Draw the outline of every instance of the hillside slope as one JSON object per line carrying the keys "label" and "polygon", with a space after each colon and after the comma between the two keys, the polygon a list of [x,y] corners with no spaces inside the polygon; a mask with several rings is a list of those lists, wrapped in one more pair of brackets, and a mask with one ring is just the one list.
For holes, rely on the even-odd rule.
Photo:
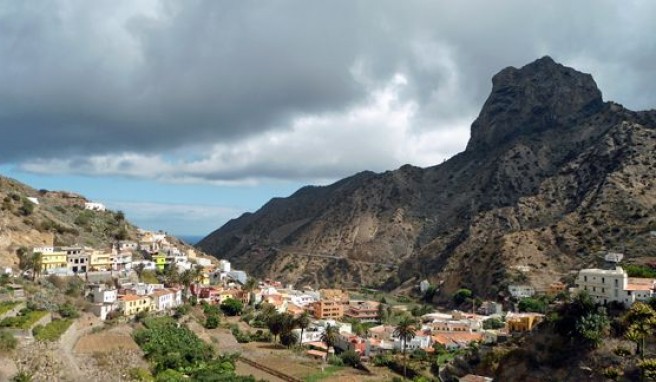
{"label": "hillside slope", "polygon": [[512,281],[530,282],[539,288],[565,275],[572,268],[595,262],[597,250],[622,249],[632,258],[650,255],[650,230],[656,229],[654,179],[656,130],[656,112],[633,112],[611,102],[604,102],[592,77],[561,65],[546,56],[520,69],[506,68],[493,77],[493,89],[473,127],[466,150],[440,165],[423,169],[407,165],[381,174],[364,172],[325,187],[304,187],[288,198],[272,200],[256,212],[232,220],[197,244],[206,252],[230,259],[237,266],[261,276],[272,276],[319,285],[331,284],[384,286],[389,288],[424,278],[442,285],[443,296],[462,286],[472,288],[480,294],[494,295]]}
{"label": "hillside slope", "polygon": [[[106,248],[117,239],[129,239],[133,240],[137,238],[136,227],[126,221],[122,213],[112,212],[85,211],[83,207],[87,199],[74,193],[37,190],[12,179],[0,176],[0,266],[15,266],[19,262],[15,252],[19,247],[24,246],[29,248],[41,245],[71,245],[75,244],[86,245],[98,248]],[[27,197],[37,198],[38,204],[31,203]]]}

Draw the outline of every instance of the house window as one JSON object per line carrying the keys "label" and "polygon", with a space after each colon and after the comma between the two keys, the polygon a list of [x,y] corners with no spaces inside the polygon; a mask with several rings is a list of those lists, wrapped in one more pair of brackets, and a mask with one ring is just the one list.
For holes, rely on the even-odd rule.
{"label": "house window", "polygon": [[587,276],[584,276],[584,282],[587,282]]}
{"label": "house window", "polygon": [[605,279],[606,278],[602,277],[602,283],[605,283]]}
{"label": "house window", "polygon": [[615,284],[616,289],[618,286],[618,280],[616,279],[614,280]]}

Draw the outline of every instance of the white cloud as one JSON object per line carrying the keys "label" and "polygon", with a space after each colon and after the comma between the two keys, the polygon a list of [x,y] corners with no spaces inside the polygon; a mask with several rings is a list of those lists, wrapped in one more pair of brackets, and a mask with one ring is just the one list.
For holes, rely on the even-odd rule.
{"label": "white cloud", "polygon": [[130,220],[137,223],[141,228],[150,229],[160,229],[164,226],[174,234],[208,233],[226,221],[239,215],[244,212],[231,207],[213,205],[134,202],[110,201],[106,204],[113,210],[122,210]]}

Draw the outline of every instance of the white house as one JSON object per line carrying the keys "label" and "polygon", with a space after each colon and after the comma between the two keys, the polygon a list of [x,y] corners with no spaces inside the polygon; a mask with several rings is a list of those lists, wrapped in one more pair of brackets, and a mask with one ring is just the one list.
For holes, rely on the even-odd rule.
{"label": "white house", "polygon": [[508,289],[512,297],[518,298],[522,298],[531,297],[535,294],[535,290],[532,286],[528,285],[510,285],[509,284]]}
{"label": "white house", "polygon": [[151,295],[153,302],[157,311],[162,311],[174,308],[180,305],[181,301],[175,297],[179,291],[168,289],[160,289],[154,291]]}
{"label": "white house", "polygon": [[117,303],[95,303],[91,305],[91,311],[102,320],[106,320],[109,313],[119,308]]}
{"label": "white house", "polygon": [[98,211],[106,211],[106,207],[105,205],[101,203],[89,202],[85,202],[84,204],[84,208],[85,210]]}
{"label": "white house", "polygon": [[227,273],[231,271],[231,264],[229,261],[225,260],[219,260],[219,264],[218,269],[219,271]]}
{"label": "white house", "polygon": [[39,202],[37,198],[33,197],[27,197],[26,199],[36,205],[39,205]]}
{"label": "white house", "polygon": [[425,293],[429,288],[430,286],[430,284],[428,280],[424,280],[420,282],[419,287],[421,293]]}
{"label": "white house", "polygon": [[656,280],[644,278],[629,278],[627,273],[619,266],[612,270],[598,269],[584,269],[580,271],[576,281],[576,286],[579,291],[585,291],[598,303],[618,302],[623,304],[627,307],[631,306],[635,301],[644,301],[654,296],[654,289],[656,289]]}
{"label": "white house", "polygon": [[604,260],[607,262],[614,263],[620,263],[623,259],[625,254],[613,252],[609,252],[604,256]]}
{"label": "white house", "polygon": [[[422,334],[418,332],[413,339],[407,342],[406,347],[407,350],[423,349],[431,347],[433,342],[431,336]],[[403,342],[400,338],[395,337],[393,340],[394,348],[398,350],[402,350]]]}
{"label": "white house", "polygon": [[199,266],[208,267],[212,265],[212,261],[210,259],[197,257],[196,260],[196,262]]}
{"label": "white house", "polygon": [[118,295],[118,291],[115,289],[102,289],[102,286],[99,287],[92,290],[93,299],[94,303],[112,303],[116,302]]}
{"label": "white house", "polygon": [[132,261],[131,265],[131,269],[135,269],[138,265],[143,264],[144,266],[144,270],[154,271],[156,270],[156,266],[155,262],[147,260],[141,260],[137,261]]}

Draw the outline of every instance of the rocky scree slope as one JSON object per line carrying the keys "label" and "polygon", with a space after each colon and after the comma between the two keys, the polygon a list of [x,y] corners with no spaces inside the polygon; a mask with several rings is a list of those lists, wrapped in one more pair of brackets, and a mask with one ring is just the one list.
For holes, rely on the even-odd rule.
{"label": "rocky scree slope", "polygon": [[653,242],[648,231],[656,229],[656,193],[653,175],[656,164],[656,111],[633,112],[613,102],[605,102],[592,77],[544,57],[519,69],[508,67],[493,77],[492,90],[472,128],[467,149],[442,164],[424,169],[408,165],[382,173],[362,172],[328,186],[302,188],[288,198],[274,198],[255,213],[248,213],[232,220],[202,240],[198,247],[258,276],[275,276],[297,284],[354,286],[365,285],[390,288],[412,285],[425,277],[439,285],[442,298],[461,287],[473,288],[478,295],[494,296],[512,282],[527,282],[541,288],[567,275],[571,269],[597,263],[599,250],[623,250],[631,262],[649,255]]}

